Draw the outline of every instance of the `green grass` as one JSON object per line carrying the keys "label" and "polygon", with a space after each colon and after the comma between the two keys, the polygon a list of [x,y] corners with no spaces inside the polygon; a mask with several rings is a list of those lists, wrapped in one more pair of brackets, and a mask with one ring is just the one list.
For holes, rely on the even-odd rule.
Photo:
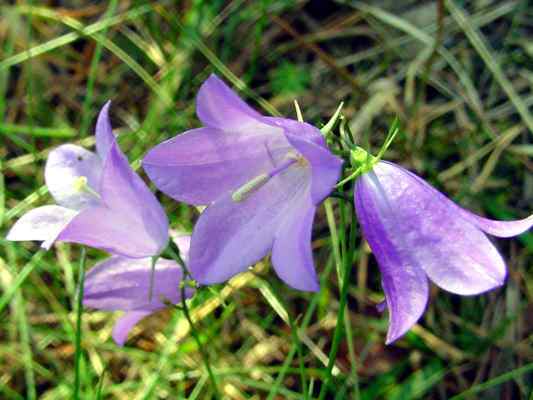
{"label": "green grass", "polygon": [[[286,287],[272,272],[267,259],[229,284],[200,292],[188,305],[196,336],[182,311],[169,309],[147,319],[134,330],[125,348],[116,347],[110,337],[116,314],[82,310],[77,302],[81,250],[76,245],[58,244],[46,253],[33,243],[9,243],[3,237],[14,221],[31,208],[52,202],[44,184],[43,167],[49,150],[69,141],[91,148],[95,116],[106,100],[112,99],[112,120],[122,147],[134,166],[151,146],[199,124],[194,112],[194,98],[202,81],[213,71],[225,79],[252,105],[265,114],[297,117],[292,103],[297,98],[305,120],[321,128],[343,100],[344,127],[352,133],[356,143],[377,153],[397,117],[401,129],[384,157],[412,169],[466,207],[493,218],[520,218],[533,211],[532,120],[533,54],[531,50],[533,10],[523,1],[443,1],[440,18],[437,3],[339,0],[330,2],[276,0],[190,1],[72,2],[72,8],[52,8],[45,2],[21,2],[0,7],[0,227],[0,399],[69,399],[79,387],[79,398],[117,399],[216,398],[204,361],[208,362],[221,397],[231,399],[424,399],[531,399],[533,384],[533,243],[533,234],[496,242],[508,263],[509,277],[504,288],[476,297],[456,297],[434,287],[426,315],[410,333],[392,346],[384,346],[388,318],[374,310],[383,297],[377,265],[361,237],[350,203],[337,197],[328,199],[316,215],[313,246],[322,291],[309,295]],[[191,229],[199,211],[159,195],[174,228]],[[106,256],[101,251],[87,250],[87,270]],[[339,195],[351,196],[349,183]]]}

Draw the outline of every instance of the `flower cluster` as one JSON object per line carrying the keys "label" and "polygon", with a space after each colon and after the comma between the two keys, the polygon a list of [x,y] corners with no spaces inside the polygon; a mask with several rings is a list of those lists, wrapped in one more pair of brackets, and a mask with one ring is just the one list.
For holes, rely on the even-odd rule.
{"label": "flower cluster", "polygon": [[[193,295],[194,289],[183,290],[187,273],[200,285],[220,283],[241,272],[271,253],[271,263],[277,275],[292,288],[305,291],[319,291],[311,245],[312,228],[317,207],[334,189],[341,175],[343,160],[329,149],[320,130],[302,121],[262,116],[244,102],[216,76],[212,74],[202,86],[197,97],[196,110],[203,127],[190,130],[156,146],[147,153],[141,165],[158,189],[175,200],[194,205],[206,205],[190,235],[173,238],[186,265],[160,257],[169,243],[169,224],[161,205],[140,177],[132,170],[111,129],[108,102],[101,111],[96,124],[96,154],[69,143],[51,151],[45,167],[46,184],[57,205],[48,205],[31,210],[16,222],[7,236],[7,240],[38,240],[46,250],[56,241],[78,243],[104,250],[112,255],[87,273],[83,302],[88,307],[110,311],[121,310],[126,312],[115,325],[112,336],[119,345],[124,343],[131,328],[145,316]],[[501,256],[485,234],[501,237],[515,236],[531,228],[533,216],[520,221],[492,221],[462,209],[419,177],[397,165],[371,156],[358,147],[351,151],[350,161],[358,173],[354,175],[354,205],[363,234],[374,254],[380,269],[390,321],[387,343],[393,342],[403,335],[420,319],[428,302],[429,280],[450,292],[462,295],[478,294],[502,285],[506,275],[506,268]]]}

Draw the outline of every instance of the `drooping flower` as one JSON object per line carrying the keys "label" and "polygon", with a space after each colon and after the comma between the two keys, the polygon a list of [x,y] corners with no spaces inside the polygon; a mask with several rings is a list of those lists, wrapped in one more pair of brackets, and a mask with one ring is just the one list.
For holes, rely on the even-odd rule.
{"label": "drooping flower", "polygon": [[[83,304],[88,307],[106,311],[126,311],[116,322],[112,334],[114,340],[120,347],[126,342],[129,332],[140,320],[157,311],[167,307],[168,302],[176,304],[182,300],[180,286],[182,279],[182,269],[175,261],[159,258],[153,270],[151,258],[134,259],[118,256],[114,256],[96,265],[87,273],[84,288]],[[186,263],[190,242],[190,236],[182,236],[173,238],[179,249],[182,258]],[[185,292],[187,298],[193,295],[193,289],[187,288]],[[150,286],[153,282],[153,286],[150,294]]]}
{"label": "drooping flower", "polygon": [[526,231],[533,225],[533,215],[525,219],[516,221],[495,221],[478,216],[460,207],[416,175],[391,162],[379,161],[356,181],[354,194],[356,211],[363,233],[378,262],[390,320],[386,343],[391,343],[406,333],[421,317],[427,305],[429,293],[428,279],[446,291],[461,295],[476,295],[503,285],[506,275],[506,266],[501,256],[485,234],[501,237],[511,237]]}
{"label": "drooping flower", "polygon": [[312,225],[317,205],[329,194],[339,177],[342,161],[330,153],[319,130],[308,124],[282,118],[264,117],[251,108],[217,77],[213,74],[202,86],[197,97],[197,115],[205,126],[185,132],[157,146],[148,153],[142,162],[146,172],[160,190],[177,200],[193,204],[210,204],[200,217],[193,231],[189,266],[194,279],[203,284],[219,283],[244,270],[262,258],[271,250],[273,267],[282,280],[294,288],[302,290],[318,290],[318,285],[312,259],[311,241]]}
{"label": "drooping flower", "polygon": [[66,144],[54,149],[49,155],[45,168],[45,178],[46,184],[57,205],[47,205],[30,210],[17,221],[8,234],[7,239],[15,241],[34,240],[43,242],[42,247],[48,250],[56,240],[83,244],[105,250],[113,254],[136,258],[149,257],[159,254],[166,246],[168,239],[168,220],[160,204],[142,180],[130,167],[126,158],[118,146],[110,124],[108,112],[110,101],[102,109],[98,117],[96,128],[96,154],[76,145]]}

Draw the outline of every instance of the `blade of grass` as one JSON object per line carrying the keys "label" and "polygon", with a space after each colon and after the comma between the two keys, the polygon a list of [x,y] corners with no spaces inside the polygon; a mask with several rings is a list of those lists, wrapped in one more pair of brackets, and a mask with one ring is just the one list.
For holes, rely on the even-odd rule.
{"label": "blade of grass", "polygon": [[[297,351],[297,346],[294,342],[293,344],[275,381],[266,400],[271,400],[275,398],[286,374],[289,370],[289,368]],[[321,295],[321,292],[316,292],[313,296],[307,308],[299,329],[303,332],[306,330],[319,303]],[[320,279],[322,288],[325,285],[334,264],[332,261],[327,263],[326,267],[322,273]]]}
{"label": "blade of grass", "polygon": [[329,228],[331,237],[331,245],[335,262],[336,271],[338,277],[342,276],[342,263],[340,249],[338,245],[339,243],[339,237],[335,221],[335,215],[334,215],[332,199],[329,198],[324,201],[324,207]]}
{"label": "blade of grass", "polygon": [[71,138],[77,136],[77,132],[75,129],[68,127],[41,127],[26,125],[19,125],[3,123],[0,123],[0,135],[4,135],[8,136],[13,135],[29,135],[35,137],[62,138]]}
{"label": "blade of grass", "polygon": [[[357,368],[358,363],[356,357],[353,341],[351,339],[353,336],[353,332],[351,324],[349,309],[346,307],[344,311],[345,314],[344,319],[344,328],[346,332],[348,351],[348,356],[351,368],[350,373],[351,380],[353,383],[354,387],[353,400],[359,400],[361,396],[359,385],[359,378]],[[348,235],[348,241],[347,239],[345,230],[341,235],[341,242],[344,254],[345,252],[346,254],[348,246],[356,246],[353,242],[356,236],[355,227],[356,227],[354,219],[351,217],[350,229]],[[341,216],[345,227],[347,223],[347,212],[352,211],[351,206],[347,208],[347,202],[342,201],[341,206]],[[350,253],[353,259],[353,249]],[[353,260],[350,261],[352,264]]]}
{"label": "blade of grass", "polygon": [[37,398],[37,393],[35,380],[35,376],[33,368],[33,360],[30,339],[30,331],[26,313],[26,308],[24,299],[20,290],[17,290],[14,300],[17,315],[18,327],[22,350],[22,356],[24,360],[25,382],[27,399],[32,400]]}
{"label": "blade of grass", "polygon": [[189,395],[188,400],[195,400],[199,397],[201,393],[203,388],[207,382],[208,380],[207,376],[203,375],[202,375],[198,381],[196,385]]}
{"label": "blade of grass", "polygon": [[5,212],[5,222],[6,222],[18,216],[28,209],[32,205],[36,202],[42,197],[48,193],[48,188],[44,185],[36,190],[21,201],[14,207]]}
{"label": "blade of grass", "polygon": [[511,127],[490,142],[481,147],[464,160],[456,163],[449,168],[439,173],[438,178],[441,181],[446,181],[463,172],[467,168],[477,163],[477,162],[500,146],[504,146],[512,142],[523,129],[523,125],[519,124]]}
{"label": "blade of grass", "polygon": [[5,183],[4,174],[2,170],[2,166],[3,162],[0,158],[0,227],[2,227],[4,222],[5,208],[6,195],[5,188]]}
{"label": "blade of grass", "polygon": [[[214,394],[214,398],[221,399],[218,387],[218,383],[213,372],[207,352],[205,351],[205,347],[202,343],[190,314],[189,307],[188,309],[185,287],[185,285],[181,285],[181,301],[183,313],[190,326],[190,332],[196,342],[204,364],[208,374]],[[186,276],[185,271],[183,276]]]}
{"label": "blade of grass", "polygon": [[132,57],[124,50],[118,46],[112,41],[103,36],[99,33],[93,33],[87,34],[87,27],[74,18],[65,16],[53,10],[42,7],[28,7],[27,12],[32,15],[35,15],[62,23],[71,28],[86,34],[98,43],[100,43],[121,60],[145,82],[169,107],[173,104],[172,100],[168,95],[148,72]]}
{"label": "blade of grass", "polygon": [[[190,332],[190,326],[188,322],[185,318],[178,318],[178,313],[174,313],[175,317],[171,324],[172,328],[162,344],[163,347],[158,365],[154,372],[145,380],[142,391],[134,398],[145,400],[153,398],[153,391],[160,378],[160,372],[168,363],[171,356],[179,350],[178,343],[188,336]],[[256,274],[252,272],[248,271],[232,278],[219,293],[214,294],[202,303],[190,310],[192,322],[196,322],[202,320],[212,313],[219,307],[236,291],[251,284],[256,278]],[[265,264],[261,262],[255,265],[254,269],[256,273],[265,269]]]}
{"label": "blade of grass", "polygon": [[308,398],[307,381],[305,374],[305,368],[303,358],[303,353],[301,343],[299,339],[299,330],[296,321],[291,316],[286,307],[281,300],[271,288],[266,281],[258,278],[257,282],[261,293],[265,298],[269,304],[276,312],[289,326],[291,330],[291,335],[293,347],[295,348],[298,359],[301,383],[302,391],[304,400]]}
{"label": "blade of grass", "polygon": [[[0,120],[4,120],[8,97],[7,95],[8,85],[9,80],[10,76],[9,71],[0,71]],[[4,44],[2,47],[3,56],[7,57],[11,56],[14,50],[14,42],[13,35],[5,35],[3,38]]]}
{"label": "blade of grass", "polygon": [[259,96],[246,85],[246,83],[236,76],[216,55],[212,50],[207,47],[196,33],[187,27],[184,27],[174,14],[170,13],[163,7],[158,6],[156,9],[162,16],[180,28],[180,29],[192,45],[197,48],[212,65],[227,79],[238,89],[242,91],[249,96],[261,106],[262,108],[273,116],[280,116],[281,114],[276,108],[267,101]]}
{"label": "blade of grass", "polygon": [[[326,377],[319,394],[319,399],[323,400],[327,394],[328,390],[330,387],[333,376],[332,372],[335,362],[337,354],[344,331],[344,323],[345,309],[348,297],[349,277],[350,276],[349,272],[352,264],[354,251],[353,247],[355,239],[356,238],[351,236],[356,233],[353,226],[350,230],[350,236],[347,242],[351,245],[341,254],[342,268],[342,272],[338,276],[342,279],[339,281],[340,287],[340,292],[339,296],[340,300],[339,307],[337,314],[337,321],[331,346],[328,358],[329,358],[328,364],[326,368]],[[340,218],[339,231],[346,232],[346,218]],[[342,209],[340,213],[344,213],[344,209]],[[340,246],[337,242],[334,246]],[[342,207],[345,207],[344,203]]]}
{"label": "blade of grass", "polygon": [[[414,38],[428,46],[432,49],[435,44],[435,39],[429,34],[420,29],[409,22],[393,14],[376,7],[357,1],[339,1],[339,2],[348,4],[362,11],[371,15],[395,28],[408,34]],[[447,62],[457,75],[461,83],[465,89],[468,96],[469,103],[477,114],[483,116],[483,108],[482,103],[475,87],[467,72],[464,69],[454,55],[442,46],[438,48],[438,52],[442,57]]]}
{"label": "blade of grass", "polygon": [[[37,398],[37,393],[35,379],[35,375],[33,363],[32,348],[30,343],[31,339],[30,331],[26,313],[27,313],[26,304],[20,285],[18,286],[14,294],[12,304],[12,308],[18,331],[20,343],[21,355],[24,367],[24,374],[26,398],[32,400]],[[11,242],[7,247],[6,251],[8,259],[8,265],[16,265],[17,253],[14,246]],[[2,267],[9,271],[9,267],[2,262]]]}
{"label": "blade of grass", "polygon": [[[87,80],[86,93],[82,108],[82,119],[80,131],[82,137],[86,135],[88,128],[90,124],[92,115],[89,111],[92,103],[94,86],[99,62],[102,54],[103,45],[102,41],[97,41],[93,56],[91,62],[90,68]],[[109,5],[103,17],[104,20],[109,19],[115,12],[117,5],[117,0],[111,0]],[[109,27],[107,26],[102,31],[102,36],[105,37]]]}
{"label": "blade of grass", "polygon": [[386,392],[385,397],[391,400],[400,400],[404,399],[415,400],[427,396],[429,391],[436,385],[441,382],[448,372],[443,366],[441,361],[437,359],[432,361],[426,366],[413,373],[398,385],[393,386],[391,390]]}
{"label": "blade of grass", "polygon": [[104,369],[100,375],[98,382],[96,394],[95,396],[96,400],[100,400],[102,399],[102,395],[104,380],[106,371],[105,367]]}
{"label": "blade of grass", "polygon": [[452,1],[446,0],[445,4],[450,13],[465,33],[468,39],[485,63],[498,83],[514,105],[519,114],[532,135],[533,133],[533,117],[525,104],[501,69],[500,63],[492,56],[495,52],[484,38],[481,33],[470,24],[470,16]]}
{"label": "blade of grass", "polygon": [[[176,353],[176,349],[172,346],[175,342],[170,334],[165,335],[168,339],[164,342],[162,348],[158,351],[159,357],[158,362],[157,362],[153,372],[146,378],[144,380],[142,389],[138,392],[134,399],[137,400],[146,400],[151,399],[155,396],[153,392],[162,377],[162,372],[163,370],[169,362],[171,355]],[[171,328],[167,331],[170,332],[174,331],[177,324],[182,318],[182,314],[175,312],[172,317],[172,319],[169,324]]]}
{"label": "blade of grass", "polygon": [[77,299],[76,322],[75,352],[74,365],[74,374],[73,397],[74,400],[79,400],[81,391],[81,370],[82,354],[83,350],[81,346],[82,334],[83,297],[84,291],[85,268],[86,258],[86,250],[84,246],[81,249],[78,277],[78,292]]}
{"label": "blade of grass", "polygon": [[[250,387],[258,390],[267,391],[271,390],[271,384],[267,382],[263,382],[255,380],[250,379],[245,377],[240,376],[235,378],[229,378],[227,379],[232,380],[239,384],[244,384]],[[293,391],[286,388],[279,388],[279,393],[284,396],[283,399],[291,399],[300,400],[302,399],[301,394]]]}
{"label": "blade of grass", "polygon": [[[26,154],[6,161],[3,165],[2,170],[12,169],[16,169],[35,162],[46,158],[53,149],[53,146],[34,154]],[[80,140],[72,142],[72,144],[76,144],[85,147],[89,147],[95,143],[95,139],[93,135]]]}
{"label": "blade of grass", "polygon": [[[35,137],[33,133],[35,109],[34,100],[34,84],[33,63],[31,60],[22,66],[23,74],[23,81],[25,84],[27,101],[26,102],[25,113],[29,122],[29,129],[31,145],[31,152],[36,153]],[[30,50],[30,45],[33,41],[33,18],[30,14],[26,25],[28,42],[27,41],[28,51]],[[33,0],[27,1],[31,7]]]}
{"label": "blade of grass", "polygon": [[452,400],[458,400],[468,398],[477,393],[482,392],[491,388],[502,384],[512,379],[518,378],[527,373],[533,370],[533,362],[522,367],[509,372],[505,373],[487,381],[474,386],[463,392],[449,399]]}
{"label": "blade of grass", "polygon": [[[110,27],[122,23],[126,21],[135,19],[153,10],[152,4],[145,4],[132,9],[124,13],[111,18],[102,20],[87,26],[83,31],[77,32],[73,32],[66,34],[36,46],[28,50],[19,53],[0,61],[0,70],[6,69],[12,66],[16,65],[65,45],[73,42],[87,35],[91,35]],[[23,6],[15,7],[19,12],[24,13],[30,12],[33,7]]]}
{"label": "blade of grass", "polygon": [[6,306],[11,300],[17,291],[22,285],[25,281],[28,276],[39,263],[45,253],[45,250],[40,250],[34,254],[30,260],[22,269],[19,273],[14,280],[12,284],[4,293],[0,298],[0,315]]}

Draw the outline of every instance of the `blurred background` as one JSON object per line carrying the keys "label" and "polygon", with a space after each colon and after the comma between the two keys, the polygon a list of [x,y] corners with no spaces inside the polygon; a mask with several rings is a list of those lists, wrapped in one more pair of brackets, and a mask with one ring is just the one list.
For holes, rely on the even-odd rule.
{"label": "blurred background", "polygon": [[[296,118],[292,102],[297,98],[306,121],[321,127],[342,100],[348,124],[360,143],[376,152],[396,116],[402,128],[386,157],[416,172],[463,206],[494,219],[523,218],[533,211],[533,195],[533,8],[529,1],[348,1],[233,0],[145,1],[3,1],[0,10],[0,389],[0,399],[71,399],[75,345],[75,311],[79,247],[59,243],[45,254],[35,243],[11,243],[4,240],[8,228],[28,209],[53,202],[44,185],[43,168],[49,150],[69,141],[91,147],[96,113],[108,98],[112,100],[111,116],[121,147],[135,167],[148,148],[198,124],[193,100],[202,81],[214,71],[261,113]],[[359,234],[351,276],[347,310],[328,399],[530,399],[533,385],[533,235],[528,233],[514,239],[496,241],[510,268],[506,286],[477,297],[458,297],[433,287],[429,307],[423,319],[402,339],[390,346],[384,346],[388,317],[374,308],[383,298],[377,264]],[[194,298],[190,308],[225,399],[291,399],[316,398],[324,381],[337,318],[340,290],[335,269],[332,232],[340,234],[322,206],[316,218],[313,244],[322,290],[312,295],[289,289],[269,269],[269,259],[225,286],[221,285]],[[210,399],[213,394],[188,324],[179,310],[166,310],[148,318],[133,331],[125,348],[118,348],[109,336],[117,315],[87,310],[83,317],[82,399]],[[199,211],[159,195],[175,229],[190,231]],[[339,202],[332,198],[325,209],[338,220]],[[90,250],[88,268],[106,256],[101,252]],[[299,326],[299,334],[286,322],[288,314]]]}

